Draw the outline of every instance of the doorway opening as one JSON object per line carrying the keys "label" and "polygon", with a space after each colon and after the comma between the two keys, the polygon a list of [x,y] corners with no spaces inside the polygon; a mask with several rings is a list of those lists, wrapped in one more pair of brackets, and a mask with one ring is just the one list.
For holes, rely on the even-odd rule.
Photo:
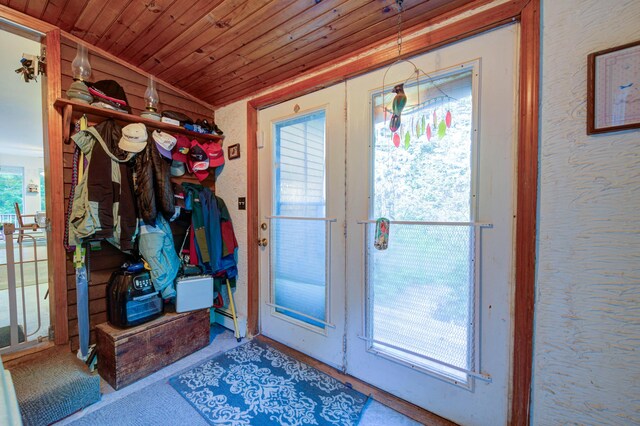
{"label": "doorway opening", "polygon": [[3,130],[0,135],[0,220],[0,306],[0,353],[7,353],[26,348],[48,339],[50,332],[50,307],[47,247],[48,243],[45,180],[43,117],[43,78],[38,69],[38,58],[41,54],[41,44],[37,35],[23,34],[25,30],[12,31],[10,26],[0,26],[0,93],[2,109],[0,116],[0,126]]}

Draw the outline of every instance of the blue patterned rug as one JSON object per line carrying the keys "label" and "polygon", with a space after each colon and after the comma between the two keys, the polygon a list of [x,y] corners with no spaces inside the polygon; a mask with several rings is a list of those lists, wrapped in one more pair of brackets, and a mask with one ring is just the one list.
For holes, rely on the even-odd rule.
{"label": "blue patterned rug", "polygon": [[302,363],[263,343],[252,341],[220,355],[170,380],[170,384],[212,425],[244,426],[271,425],[335,425],[348,426],[357,424],[367,397],[314,368]]}

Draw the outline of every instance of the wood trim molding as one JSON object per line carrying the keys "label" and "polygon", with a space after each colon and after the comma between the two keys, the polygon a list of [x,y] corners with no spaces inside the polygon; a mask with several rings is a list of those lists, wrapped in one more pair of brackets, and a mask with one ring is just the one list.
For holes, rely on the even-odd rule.
{"label": "wood trim molding", "polygon": [[365,395],[370,396],[377,401],[413,419],[421,424],[429,426],[454,426],[455,424],[448,420],[434,414],[378,388],[347,374],[342,373],[337,369],[263,335],[259,335],[255,339],[269,345],[289,356],[297,360],[313,367],[332,377],[342,383]]}
{"label": "wood trim molding", "polygon": [[257,128],[257,108],[248,103],[247,108],[247,215],[247,244],[248,248],[247,252],[248,270],[248,302],[247,329],[249,335],[257,335],[259,330],[259,254],[257,242],[259,238],[259,234],[258,173]]}
{"label": "wood trim molding", "polygon": [[[535,275],[536,227],[538,174],[540,49],[540,0],[515,0],[504,3],[415,38],[403,44],[404,57],[411,57],[495,28],[510,22],[520,21],[521,27],[519,81],[520,97],[519,101],[518,150],[517,207],[515,279],[513,369],[509,425],[529,425],[533,353],[533,329],[535,290]],[[294,82],[281,89],[262,95],[247,102],[248,150],[253,150],[255,155],[247,155],[247,201],[250,211],[258,206],[258,187],[256,135],[258,110],[305,94],[387,65],[397,58],[395,48],[389,48],[335,67],[304,80]],[[258,246],[252,242],[258,240],[257,210],[248,216],[248,296],[249,302],[248,329],[258,331],[259,278]]]}
{"label": "wood trim molding", "polygon": [[41,20],[15,10],[5,5],[0,5],[0,17],[15,24],[26,27],[26,28],[40,32],[44,34],[55,30],[59,30],[59,28],[53,25]]}
{"label": "wood trim molding", "polygon": [[511,425],[528,425],[530,420],[530,406],[532,375],[535,290],[536,236],[536,226],[538,187],[539,104],[540,80],[540,0],[531,0],[523,9],[521,15],[519,95],[519,112],[518,129],[516,237],[515,270],[514,333],[512,365],[512,392]]}
{"label": "wood trim molding", "polygon": [[52,318],[55,331],[55,344],[65,344],[68,340],[68,321],[66,275],[65,267],[66,263],[65,252],[63,245],[65,222],[65,207],[63,173],[62,117],[60,111],[53,105],[61,92],[60,48],[60,30],[54,29],[45,34],[45,42],[47,57],[47,74],[43,88],[45,92],[43,108],[44,112],[45,133],[44,144],[44,160],[46,179],[46,208],[50,219],[51,229],[49,236],[51,241],[48,245],[48,266],[49,282],[54,284],[50,291],[51,297],[53,301]]}

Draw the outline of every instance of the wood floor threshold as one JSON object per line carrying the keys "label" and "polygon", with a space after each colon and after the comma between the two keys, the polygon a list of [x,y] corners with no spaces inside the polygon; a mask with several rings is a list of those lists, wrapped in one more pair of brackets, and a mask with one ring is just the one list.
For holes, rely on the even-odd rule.
{"label": "wood floor threshold", "polygon": [[47,340],[43,342],[29,348],[15,352],[8,353],[2,355],[2,361],[5,365],[11,361],[17,360],[17,359],[46,350],[55,346],[55,342]]}
{"label": "wood floor threshold", "polygon": [[352,376],[345,374],[334,368],[324,363],[274,340],[262,335],[256,335],[255,339],[270,345],[282,352],[298,360],[315,368],[360,392],[371,397],[378,402],[418,422],[427,426],[455,426],[456,424],[448,420],[378,388]]}

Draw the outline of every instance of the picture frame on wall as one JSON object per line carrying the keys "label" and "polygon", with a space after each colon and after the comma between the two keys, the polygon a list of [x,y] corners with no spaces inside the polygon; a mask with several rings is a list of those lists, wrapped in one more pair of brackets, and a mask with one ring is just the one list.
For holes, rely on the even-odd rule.
{"label": "picture frame on wall", "polygon": [[588,54],[587,123],[587,135],[640,128],[640,40],[635,42]]}
{"label": "picture frame on wall", "polygon": [[230,160],[240,158],[240,144],[235,144],[228,147],[228,159]]}

